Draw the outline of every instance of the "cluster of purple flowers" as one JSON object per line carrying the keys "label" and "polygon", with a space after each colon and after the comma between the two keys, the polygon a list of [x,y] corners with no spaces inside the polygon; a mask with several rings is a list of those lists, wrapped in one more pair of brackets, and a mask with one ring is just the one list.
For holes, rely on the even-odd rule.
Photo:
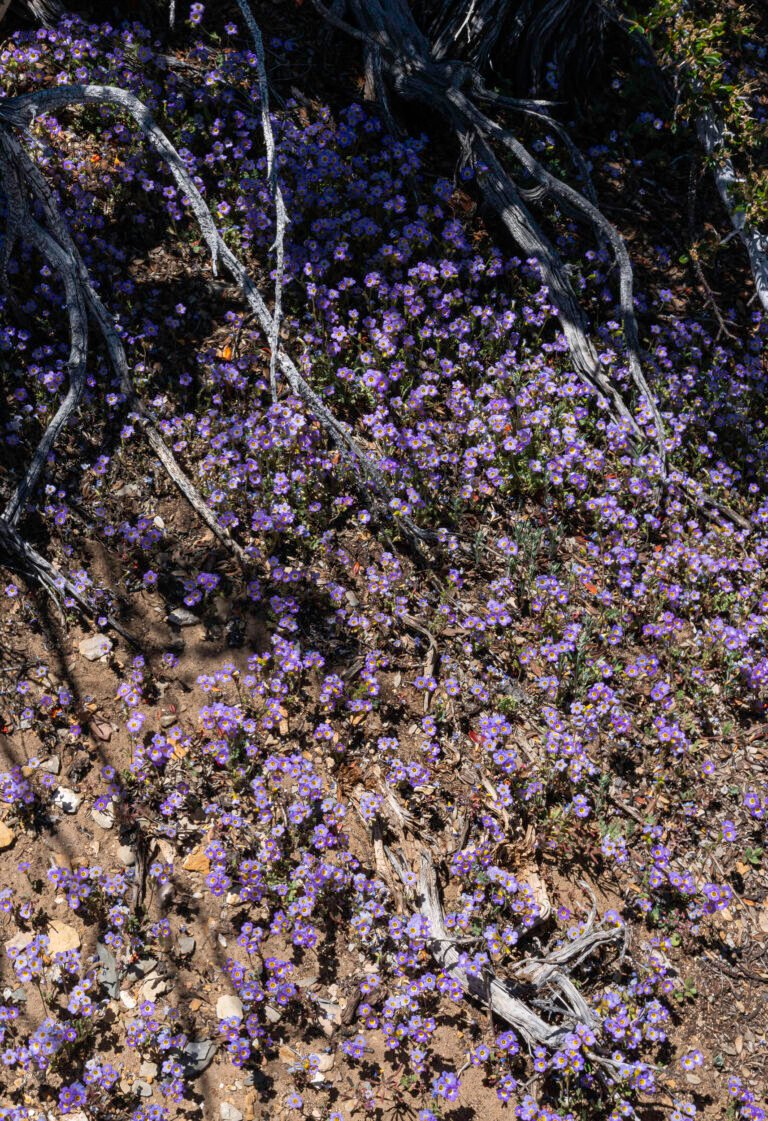
{"label": "cluster of purple flowers", "polygon": [[[121,121],[106,118],[95,149],[48,116],[39,165],[67,194],[67,214],[98,285],[109,287],[138,386],[222,523],[239,537],[258,571],[244,597],[268,624],[269,639],[239,667],[227,661],[196,679],[194,722],[156,722],[159,683],[142,657],[125,667],[115,696],[133,747],[125,781],[105,766],[96,809],[122,803],[154,815],[161,839],[179,843],[178,865],[163,852],[147,868],[156,887],[168,889],[194,847],[208,864],[196,888],[208,911],[235,922],[234,949],[220,972],[244,1011],[219,1023],[219,1039],[235,1067],[255,1066],[286,1019],[328,1027],[322,998],[300,984],[300,964],[343,936],[364,965],[353,1031],[337,1051],[353,1069],[380,1052],[406,1067],[421,1095],[423,1121],[461,1097],[461,1077],[439,1059],[439,1019],[468,1000],[456,973],[434,964],[430,923],[354,843],[360,827],[380,838],[399,810],[409,830],[434,815],[459,838],[446,855],[446,927],[457,948],[457,970],[478,983],[523,961],[546,930],[565,946],[584,931],[567,907],[555,918],[534,877],[514,869],[528,827],[552,856],[587,846],[629,883],[626,913],[603,916],[607,927],[661,913],[691,933],[726,914],[735,894],[731,882],[714,883],[694,851],[705,828],[725,848],[764,839],[768,792],[752,775],[724,803],[715,762],[700,763],[698,741],[723,730],[710,699],[762,706],[768,685],[767,497],[761,321],[729,352],[696,321],[651,322],[649,302],[639,296],[676,484],[663,511],[656,498],[661,464],[653,451],[632,458],[628,426],[609,421],[594,393],[576,377],[537,261],[503,253],[457,219],[461,188],[429,170],[427,138],[392,139],[374,115],[356,104],[335,113],[289,103],[273,122],[290,225],[286,262],[286,332],[304,344],[299,364],[324,401],[351,425],[395,494],[390,511],[438,528],[445,573],[437,586],[370,534],[371,519],[306,405],[288,392],[272,401],[260,341],[238,311],[226,312],[227,329],[242,345],[208,346],[174,379],[163,380],[145,354],[191,331],[196,312],[152,285],[141,295],[98,201],[109,195],[140,234],[163,216],[186,238],[188,202]],[[117,83],[138,93],[179,139],[181,159],[248,261],[266,260],[275,216],[258,132],[260,96],[255,56],[235,43],[190,47],[190,76],[170,67],[145,28],[63,22],[57,29],[18,34],[0,54],[3,87],[14,90],[31,63],[49,66],[51,79]],[[632,1095],[655,1089],[651,1060],[674,1036],[668,1001],[676,989],[669,939],[657,939],[607,988],[584,982],[590,1018],[527,1057],[515,1032],[471,1036],[467,1056],[522,1121],[561,1121],[521,1088],[533,1071],[550,1088],[575,1086],[598,1099],[595,1054],[610,1055],[612,1120],[633,1116]],[[131,513],[111,498],[122,458],[135,456],[137,430],[120,389],[96,361],[84,404],[104,408],[123,441],[112,455],[87,453],[92,530],[120,553],[149,598],[172,588],[175,602],[213,619],[213,598],[233,590],[210,557],[173,569],[171,536],[150,495]],[[48,960],[46,934],[32,934],[33,903],[0,892],[0,909],[31,936],[7,954],[18,983],[45,987],[51,1014],[25,1035],[17,1004],[0,1005],[3,1066],[46,1073],[83,1022],[98,1040],[108,1001],[96,967],[75,950]],[[0,439],[15,454],[51,416],[66,378],[66,349],[52,340],[64,298],[23,245],[8,264],[12,278],[31,277],[25,310],[38,327],[1,326],[0,358],[13,351],[8,413]],[[81,865],[51,868],[46,883],[127,967],[136,955],[174,943],[175,914],[137,930],[129,905],[136,872]],[[629,837],[620,816],[606,822],[605,797],[616,760],[626,772],[665,774],[682,803],[672,838],[652,820]],[[169,1003],[142,1000],[125,1028],[125,1043],[160,1066],[159,1093],[172,1103],[185,1096],[184,1035]],[[72,695],[41,671],[20,677],[11,696],[17,719],[79,740],[83,734]],[[96,1051],[56,1083],[60,1110],[71,1114],[113,1090],[121,1073]],[[76,483],[61,463],[52,463],[39,508],[55,524],[65,556],[77,565]],[[56,780],[33,760],[0,773],[0,800],[22,819],[24,807],[49,806]],[[613,316],[608,254],[600,249],[578,264],[585,299]],[[749,517],[754,531],[703,522],[685,496],[704,486]],[[627,385],[627,363],[616,321],[600,315],[600,361],[616,385]],[[299,1112],[315,1089],[318,1061],[293,1063],[285,1108]],[[468,559],[467,541],[479,524],[492,527],[477,549],[491,549],[493,572]],[[731,1092],[743,1119],[761,1121],[755,1096],[734,1077]],[[443,764],[453,757],[472,760],[461,794]],[[164,1121],[168,1106],[153,1101],[135,1108],[132,1121]],[[650,447],[656,432],[647,401],[635,410]],[[70,577],[85,594],[96,593],[89,572],[75,568]],[[698,1049],[682,1055],[684,1071],[704,1061]],[[205,8],[194,3],[187,23],[200,25]],[[168,654],[161,669],[171,679],[177,655]],[[677,1102],[679,1118],[694,1116],[691,1103]],[[419,877],[404,871],[406,896]]]}

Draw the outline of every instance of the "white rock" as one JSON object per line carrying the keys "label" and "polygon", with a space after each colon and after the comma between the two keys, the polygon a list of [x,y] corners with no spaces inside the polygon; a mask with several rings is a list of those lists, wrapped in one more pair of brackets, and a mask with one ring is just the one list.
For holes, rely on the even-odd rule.
{"label": "white rock", "polygon": [[133,850],[128,845],[120,845],[117,850],[117,856],[119,861],[126,867],[130,867],[136,864],[136,856]]}
{"label": "white rock", "polygon": [[113,644],[109,637],[103,634],[96,634],[82,640],[79,644],[78,648],[81,655],[90,661],[95,661],[107,655],[112,649]]}
{"label": "white rock", "polygon": [[56,953],[78,949],[80,945],[80,936],[76,928],[61,921],[53,921],[47,931],[49,939],[48,953],[51,957]]}
{"label": "white rock", "polygon": [[56,789],[52,800],[54,805],[65,813],[72,814],[76,813],[83,799],[82,795],[66,787],[61,786]]}
{"label": "white rock", "polygon": [[243,1020],[243,1004],[237,996],[229,994],[225,994],[218,999],[216,1007],[217,1016],[219,1020],[234,1018]]}
{"label": "white rock", "polygon": [[183,627],[197,625],[200,621],[196,615],[185,607],[179,607],[171,611],[167,617],[167,622],[178,627]]}
{"label": "white rock", "polygon": [[59,774],[61,767],[60,759],[56,756],[52,756],[41,763],[39,769],[44,772],[56,775]]}
{"label": "white rock", "polygon": [[220,1113],[222,1121],[242,1121],[243,1113],[232,1104],[227,1102],[222,1102],[220,1106]]}
{"label": "white rock", "polygon": [[156,1002],[158,998],[166,992],[168,988],[168,984],[166,980],[154,974],[150,974],[146,979],[139,990],[139,996],[142,1001],[147,1000],[152,1002]]}
{"label": "white rock", "polygon": [[4,943],[6,951],[15,949],[20,952],[26,949],[32,941],[35,935],[31,932],[20,932]]}
{"label": "white rock", "polygon": [[176,948],[179,955],[183,957],[189,957],[194,953],[196,945],[195,937],[191,936],[183,936],[178,939]]}
{"label": "white rock", "polygon": [[135,1008],[138,1002],[136,998],[127,990],[122,990],[119,995],[120,1002],[128,1009],[131,1010]]}
{"label": "white rock", "polygon": [[91,812],[91,816],[95,823],[101,828],[105,830],[111,829],[114,824],[114,810],[111,802],[105,811],[94,809]]}

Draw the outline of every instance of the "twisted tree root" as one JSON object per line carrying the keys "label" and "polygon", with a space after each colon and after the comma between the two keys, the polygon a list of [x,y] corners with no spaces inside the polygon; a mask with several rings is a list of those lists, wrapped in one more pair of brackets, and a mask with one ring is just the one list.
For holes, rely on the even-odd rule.
{"label": "twisted tree root", "polygon": [[478,183],[485,199],[526,256],[536,259],[552,296],[578,375],[607,403],[614,420],[627,426],[637,446],[642,446],[647,438],[619,391],[605,375],[584,314],[578,302],[559,253],[529,211],[520,188],[495,153],[494,142],[501,143],[536,182],[543,198],[547,194],[589,223],[599,238],[611,244],[620,275],[619,303],[631,380],[653,415],[661,480],[667,479],[665,425],[643,373],[633,298],[633,271],[623,239],[593,201],[548,172],[509,130],[503,128],[479,109],[465,90],[472,90],[479,99],[499,105],[503,100],[486,89],[478,72],[465,62],[446,59],[444,48],[438,60],[431,43],[416,24],[407,0],[347,0],[356,24],[352,26],[319,0],[313,0],[315,7],[330,23],[380,52],[382,69],[395,91],[406,100],[424,104],[446,118],[458,139],[465,164],[484,168]]}
{"label": "twisted tree root", "polygon": [[262,131],[264,136],[267,160],[267,177],[275,206],[276,224],[275,242],[272,247],[276,254],[274,301],[272,328],[269,335],[270,355],[270,384],[273,400],[277,401],[277,368],[282,310],[282,293],[285,263],[284,244],[286,227],[288,220],[281,187],[276,173],[275,156],[275,146],[269,111],[269,94],[263,44],[260,29],[246,0],[236,0],[254,42],[261,106]]}
{"label": "twisted tree root", "polygon": [[[5,519],[0,517],[0,562],[13,568],[42,587],[61,611],[62,597],[65,593],[84,616],[92,618],[102,615],[101,610],[87,600],[76,586],[53,565],[33,548]],[[107,612],[104,616],[108,626],[135,647],[139,646],[138,640]]]}
{"label": "twisted tree root", "polygon": [[[222,239],[210,211],[175,148],[155,122],[146,106],[135,96],[119,88],[95,85],[72,85],[45,89],[5,100],[0,108],[0,121],[26,129],[39,113],[84,104],[110,105],[129,113],[154,151],[165,163],[187,199],[211,254],[214,275],[220,260],[239,285],[245,299],[268,339],[274,334],[274,318],[245,267]],[[291,358],[280,347],[276,360],[292,391],[305,402],[337,447],[359,493],[382,514],[391,518],[396,496],[382,473],[354,439],[348,426],[335,417],[302,375]],[[412,542],[435,542],[436,534],[417,525],[409,515],[397,516],[397,524]]]}
{"label": "twisted tree root", "polygon": [[[436,871],[431,858],[423,849],[420,853],[419,880],[417,906],[429,923],[428,946],[438,965],[457,980],[463,989],[520,1034],[530,1048],[541,1045],[556,1049],[580,1023],[592,1028],[597,1027],[596,1017],[563,969],[565,965],[579,962],[599,947],[617,942],[621,936],[618,930],[595,929],[589,921],[586,931],[570,944],[546,957],[524,963],[514,972],[517,978],[540,989],[548,986],[555,989],[565,1010],[552,1011],[557,1017],[551,1024],[533,1010],[505,983],[489,970],[485,976],[474,976],[461,967],[455,939],[447,929],[441,902]],[[386,849],[387,857],[408,891],[406,863],[391,850]],[[610,1069],[611,1061],[595,1052],[593,1061]]]}
{"label": "twisted tree root", "polygon": [[768,238],[747,222],[744,211],[737,206],[733,196],[733,188],[738,179],[732,161],[723,155],[726,136],[724,127],[712,113],[705,113],[696,122],[697,135],[707,155],[716,161],[713,171],[716,188],[730,219],[734,231],[739,237],[748,255],[757,296],[764,310],[768,312]]}
{"label": "twisted tree root", "polygon": [[[121,385],[122,392],[138,417],[141,428],[170,477],[204,522],[235,555],[241,564],[248,564],[245,552],[231,537],[183,471],[162,438],[154,420],[135,393],[123,345],[112,319],[93,288],[89,274],[67,226],[57,207],[48,183],[17,139],[8,129],[0,131],[0,175],[6,194],[11,200],[14,216],[14,238],[25,237],[60,276],[64,284],[70,333],[69,390],[40,441],[29,466],[3,511],[2,518],[8,526],[16,525],[29,497],[37,484],[56,440],[77,409],[85,386],[88,343],[88,312],[97,325]],[[45,229],[31,214],[26,195],[28,189],[42,207],[49,228]]]}
{"label": "twisted tree root", "polygon": [[[0,515],[0,543],[8,561],[36,580],[58,601],[63,589],[82,612],[93,616],[95,609],[68,580],[25,542],[15,527],[47,463],[54,444],[78,408],[86,382],[90,316],[97,327],[127,403],[166,472],[199,517],[244,567],[250,562],[246,551],[235,541],[179,465],[133,385],[123,343],[112,318],[96,292],[87,269],[44,176],[14,134],[14,128],[26,132],[39,112],[88,103],[105,104],[128,111],[157,154],[164,160],[188,200],[211,252],[214,274],[219,258],[237,281],[271,344],[270,378],[274,397],[278,365],[294,393],[305,401],[339,448],[360,492],[386,513],[395,495],[376,466],[358,446],[347,426],[333,416],[279,345],[286,214],[274,168],[274,144],[266,105],[262,114],[269,155],[269,174],[277,211],[275,307],[271,315],[244,266],[223,242],[210,212],[172,144],[154,122],[143,103],[125,91],[111,87],[73,86],[48,89],[6,100],[0,108],[0,177],[9,205],[7,235],[0,266],[0,277],[4,278],[10,253],[20,237],[29,241],[63,280],[70,339],[68,391],[41,439],[30,464]],[[398,519],[405,533],[415,540],[432,541],[436,535],[418,526],[408,516]],[[28,192],[42,208],[48,229],[31,214]],[[131,636],[110,616],[109,625],[133,642]],[[249,27],[258,34],[258,28],[250,18]]]}

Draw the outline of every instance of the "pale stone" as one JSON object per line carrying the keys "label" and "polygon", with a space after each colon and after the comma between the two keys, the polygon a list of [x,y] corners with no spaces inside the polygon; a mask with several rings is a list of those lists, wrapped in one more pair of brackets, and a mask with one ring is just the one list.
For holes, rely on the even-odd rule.
{"label": "pale stone", "polygon": [[222,1121],[242,1121],[243,1117],[243,1113],[232,1104],[228,1102],[222,1102],[220,1106],[220,1113]]}
{"label": "pale stone", "polygon": [[34,938],[33,932],[20,932],[4,943],[6,950],[17,950],[21,952],[27,948]]}
{"label": "pale stone", "polygon": [[56,790],[52,799],[53,804],[67,814],[75,814],[83,800],[83,796],[67,787],[60,786]]}
{"label": "pale stone", "polygon": [[15,842],[15,834],[4,822],[0,822],[0,851],[8,848]]}
{"label": "pale stone", "polygon": [[95,823],[101,828],[105,830],[111,829],[114,824],[114,810],[111,802],[106,811],[102,811],[96,809],[92,809],[91,816]]}
{"label": "pale stone", "polygon": [[125,867],[130,867],[136,864],[136,857],[134,852],[128,845],[120,845],[117,850],[117,855],[118,859]]}
{"label": "pale stone", "polygon": [[178,627],[182,627],[193,626],[199,624],[200,620],[195,614],[184,607],[177,607],[167,615],[167,622]]}
{"label": "pale stone", "polygon": [[235,1018],[243,1020],[243,1004],[237,996],[230,994],[224,994],[217,1000],[216,1011],[219,1020]]}
{"label": "pale stone", "polygon": [[90,661],[95,661],[107,655],[112,649],[112,642],[105,634],[96,634],[83,639],[79,644],[78,648],[81,655]]}
{"label": "pale stone", "polygon": [[75,927],[57,920],[51,923],[47,931],[49,939],[48,954],[52,956],[57,953],[79,949],[81,943],[79,933]]}
{"label": "pale stone", "polygon": [[59,757],[53,756],[41,762],[39,769],[44,772],[56,775],[60,774],[61,765]]}
{"label": "pale stone", "polygon": [[188,871],[197,872],[201,874],[207,874],[210,870],[210,861],[202,848],[198,848],[188,855],[183,862],[183,868]]}
{"label": "pale stone", "polygon": [[142,1001],[147,1000],[154,1003],[168,990],[168,984],[166,980],[156,975],[151,975],[146,978],[139,991],[139,996]]}
{"label": "pale stone", "polygon": [[134,1009],[138,1003],[136,998],[128,990],[122,990],[119,995],[120,1002],[129,1010]]}

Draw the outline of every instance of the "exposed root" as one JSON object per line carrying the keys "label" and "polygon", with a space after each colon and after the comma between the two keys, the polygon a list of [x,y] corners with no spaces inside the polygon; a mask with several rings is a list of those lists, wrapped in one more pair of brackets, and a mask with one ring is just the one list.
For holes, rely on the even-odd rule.
{"label": "exposed root", "polygon": [[[480,110],[466,90],[473,90],[480,100],[500,103],[466,62],[436,58],[431,44],[416,24],[406,0],[375,1],[349,0],[348,6],[368,50],[375,44],[380,50],[384,72],[396,92],[405,99],[423,104],[447,119],[459,141],[464,162],[482,170],[478,180],[486,202],[498,216],[525,255],[538,261],[545,285],[550,289],[577,372],[605,400],[615,421],[626,424],[637,446],[645,444],[646,436],[621,394],[606,376],[560,254],[530,213],[521,189],[497,156],[495,144],[504,146],[536,184],[541,197],[547,196],[588,222],[599,238],[609,241],[621,276],[619,298],[630,376],[653,416],[661,479],[666,478],[666,449],[665,426],[643,372],[633,300],[632,268],[623,238],[592,201],[548,172],[509,130],[505,129]],[[350,25],[318,0],[313,3],[328,21],[348,32]]]}
{"label": "exposed root", "polygon": [[[557,130],[584,182],[584,194],[550,173],[510,130],[489,117],[476,103],[543,116],[549,128],[556,126],[548,114],[538,112],[548,104],[504,97],[486,88],[479,70],[480,58],[468,45],[461,49],[461,59],[449,59],[448,29],[459,40],[477,18],[476,45],[487,35],[489,48],[496,43],[498,28],[489,26],[493,13],[510,7],[504,0],[473,3],[461,28],[446,23],[440,45],[431,44],[414,20],[408,0],[346,0],[352,24],[339,13],[345,9],[337,4],[331,9],[321,0],[312,1],[329,24],[363,43],[367,52],[378,46],[384,74],[393,90],[404,99],[425,105],[447,119],[459,143],[465,163],[477,168],[479,187],[488,206],[496,214],[525,256],[536,260],[555,306],[576,372],[594,390],[614,421],[626,428],[637,454],[647,448],[648,437],[627,400],[606,374],[562,258],[526,203],[551,198],[560,208],[588,223],[599,240],[610,244],[619,273],[619,302],[629,375],[637,393],[652,416],[657,456],[654,472],[661,492],[675,486],[667,465],[665,425],[655,396],[644,375],[634,303],[632,265],[622,236],[596,205],[584,162],[563,130]],[[734,224],[748,249],[760,300],[768,307],[768,243],[734,211],[729,191],[735,177],[730,161],[721,161],[717,184]],[[752,528],[740,514],[705,495],[695,496],[685,489],[694,506],[710,520],[729,520],[741,529]],[[552,0],[541,16],[549,22],[545,34],[552,34],[558,12],[575,14],[570,0]],[[700,134],[712,153],[722,145],[723,133],[712,119],[700,124]],[[497,152],[499,144],[509,152],[533,186],[522,186],[504,165]],[[532,14],[524,1],[518,6],[524,20]],[[442,7],[454,13],[456,6],[448,4]],[[592,9],[591,16],[604,18]]]}
{"label": "exposed root", "polygon": [[260,95],[262,127],[265,143],[267,162],[267,177],[275,206],[276,220],[276,234],[273,246],[276,256],[274,302],[271,331],[269,335],[270,353],[270,383],[273,400],[277,400],[277,368],[282,310],[282,293],[285,263],[284,244],[286,227],[288,220],[281,187],[276,173],[274,137],[271,125],[269,109],[269,94],[262,36],[247,0],[236,0],[254,42]]}
{"label": "exposed root", "polygon": [[[246,553],[232,538],[183,471],[162,438],[153,418],[135,393],[123,345],[113,320],[96,293],[82,258],[45,178],[11,131],[0,131],[0,176],[5,192],[12,202],[14,237],[27,239],[61,278],[64,285],[70,336],[69,389],[60,407],[44,433],[29,467],[8,502],[2,516],[9,527],[16,524],[45,467],[53,445],[79,404],[85,385],[88,344],[88,314],[95,321],[129,406],[137,416],[148,441],[172,480],[202,520],[235,555],[241,564],[247,564]],[[28,191],[43,208],[48,230],[32,216],[27,197]]]}
{"label": "exposed root", "polygon": [[738,180],[732,161],[723,155],[725,140],[725,129],[712,113],[704,113],[696,123],[697,134],[706,154],[715,161],[713,174],[718,193],[729,216],[732,225],[746,249],[752,272],[757,296],[764,310],[768,312],[768,239],[748,223],[744,211],[738,207],[733,197],[733,186]]}
{"label": "exposed root", "polygon": [[[0,518],[0,560],[43,588],[63,614],[63,596],[67,596],[85,617],[93,618],[103,613],[84,597],[78,588],[30,545],[4,518]],[[108,626],[135,647],[140,644],[113,616],[106,614]]]}
{"label": "exposed root", "polygon": [[[155,122],[146,106],[132,94],[119,88],[94,85],[73,85],[44,89],[6,100],[0,108],[0,120],[10,125],[27,129],[37,114],[83,104],[110,105],[129,113],[154,151],[166,164],[189,204],[211,253],[214,275],[220,260],[237,283],[266,336],[272,339],[274,332],[274,318],[245,267],[222,239],[210,211],[175,148]],[[294,394],[303,400],[336,445],[360,494],[381,514],[392,517],[397,505],[397,498],[380,470],[356,442],[348,426],[334,417],[285,351],[278,347],[275,360]],[[397,523],[410,541],[435,542],[436,534],[419,526],[407,515],[397,515]]]}
{"label": "exposed root", "polygon": [[15,525],[47,462],[55,441],[78,407],[85,387],[88,344],[88,324],[84,296],[73,264],[65,246],[35,221],[29,213],[20,175],[21,168],[14,149],[16,145],[10,134],[0,134],[0,176],[6,195],[11,198],[14,212],[14,237],[26,237],[42,256],[60,275],[64,284],[70,339],[70,351],[68,360],[69,388],[62,402],[39,443],[28,469],[11,496],[2,514],[3,519],[10,527]]}
{"label": "exposed root", "polygon": [[[447,929],[440,897],[436,871],[431,856],[421,850],[417,907],[429,922],[429,948],[439,967],[459,981],[463,989],[521,1035],[529,1047],[541,1045],[554,1049],[579,1024],[596,1027],[595,1016],[562,967],[576,964],[599,947],[619,941],[621,932],[590,928],[572,943],[548,956],[522,964],[515,974],[520,980],[541,990],[548,989],[557,993],[558,1006],[552,1006],[552,1022],[547,1021],[534,1011],[506,984],[491,972],[481,978],[468,973],[459,965],[460,955],[456,948],[457,942]],[[406,886],[408,870],[403,860],[391,851],[387,850],[388,859]],[[595,1062],[605,1066],[602,1056],[595,1054]]]}
{"label": "exposed root", "polygon": [[[30,464],[0,515],[0,540],[6,560],[40,583],[59,603],[62,590],[86,616],[95,612],[76,587],[25,542],[15,527],[44,470],[57,439],[78,408],[86,385],[90,319],[95,323],[118,378],[125,400],[166,472],[204,523],[245,568],[250,561],[247,552],[235,541],[179,465],[152,416],[135,392],[123,343],[112,318],[96,292],[87,269],[44,176],[13,133],[13,127],[27,131],[38,112],[89,102],[106,103],[128,111],[169,167],[190,203],[211,251],[215,271],[219,257],[239,284],[271,343],[270,381],[275,395],[277,366],[284,372],[293,392],[304,399],[339,447],[365,496],[368,483],[376,489],[380,507],[395,497],[375,466],[357,446],[346,425],[336,420],[312,390],[289,357],[279,348],[286,214],[274,168],[274,145],[266,105],[262,114],[277,215],[275,308],[271,316],[246,270],[222,240],[209,211],[176,152],[139,100],[124,91],[107,87],[58,87],[4,102],[0,114],[5,127],[0,130],[0,177],[8,202],[8,228],[0,269],[3,279],[12,247],[22,238],[31,243],[63,281],[70,340],[68,391],[41,439]],[[407,518],[399,519],[405,531],[420,540],[432,540],[433,536]],[[47,229],[32,215],[29,196],[43,208]],[[111,617],[108,623],[131,642],[135,640]]]}

